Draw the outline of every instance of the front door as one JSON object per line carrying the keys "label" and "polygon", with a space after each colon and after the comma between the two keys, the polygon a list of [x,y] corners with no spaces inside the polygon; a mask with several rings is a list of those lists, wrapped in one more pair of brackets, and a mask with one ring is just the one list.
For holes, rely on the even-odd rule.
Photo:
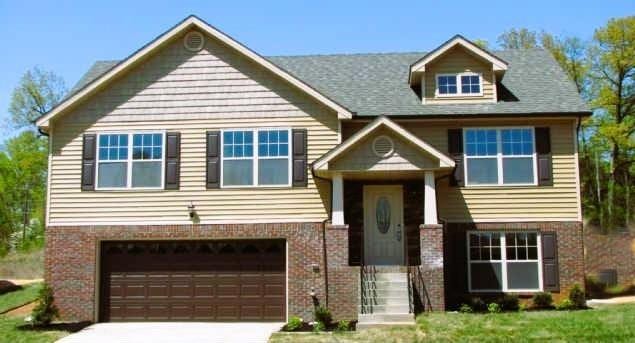
{"label": "front door", "polygon": [[370,265],[404,265],[404,239],[402,193],[402,186],[398,185],[374,185],[372,186],[364,186],[364,252],[365,264]]}

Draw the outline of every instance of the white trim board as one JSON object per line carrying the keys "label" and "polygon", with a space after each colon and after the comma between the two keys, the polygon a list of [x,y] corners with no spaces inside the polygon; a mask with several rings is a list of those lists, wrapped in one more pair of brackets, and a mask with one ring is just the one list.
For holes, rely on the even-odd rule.
{"label": "white trim board", "polygon": [[140,49],[99,77],[59,104],[50,111],[36,120],[36,125],[45,132],[50,124],[50,120],[66,111],[81,101],[94,94],[109,82],[120,76],[137,65],[139,61],[148,56],[180,34],[187,30],[198,29],[220,41],[243,55],[306,93],[336,112],[339,119],[350,119],[354,115],[351,111],[322,94],[306,83],[235,40],[229,36],[197,17],[192,15],[187,18]]}

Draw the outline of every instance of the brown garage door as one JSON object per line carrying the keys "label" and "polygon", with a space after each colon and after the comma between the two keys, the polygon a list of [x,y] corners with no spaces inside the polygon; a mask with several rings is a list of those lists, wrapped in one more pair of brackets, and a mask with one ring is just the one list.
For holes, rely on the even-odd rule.
{"label": "brown garage door", "polygon": [[255,241],[235,240],[231,241],[154,241],[132,242],[103,242],[101,248],[101,274],[100,321],[284,321],[286,296],[285,255],[284,240],[261,240]]}

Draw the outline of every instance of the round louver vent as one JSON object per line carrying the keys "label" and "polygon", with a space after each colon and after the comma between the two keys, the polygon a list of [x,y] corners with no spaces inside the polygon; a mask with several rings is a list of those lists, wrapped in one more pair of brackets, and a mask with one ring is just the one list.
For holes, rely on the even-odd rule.
{"label": "round louver vent", "polygon": [[393,153],[394,149],[393,141],[389,137],[385,136],[378,136],[373,142],[373,150],[375,154],[379,157],[388,157]]}
{"label": "round louver vent", "polygon": [[204,37],[200,32],[192,31],[187,34],[184,38],[184,45],[187,50],[192,51],[194,52],[199,51],[203,48],[204,44]]}

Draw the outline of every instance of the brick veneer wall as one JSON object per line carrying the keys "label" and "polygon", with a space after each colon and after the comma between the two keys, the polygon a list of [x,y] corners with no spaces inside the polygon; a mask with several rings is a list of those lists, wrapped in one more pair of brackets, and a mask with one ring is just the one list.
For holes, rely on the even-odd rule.
{"label": "brick veneer wall", "polygon": [[[282,223],[280,224],[247,224],[215,225],[107,226],[47,227],[46,232],[45,265],[45,279],[53,289],[56,303],[64,320],[78,320],[98,321],[95,316],[98,296],[96,289],[98,270],[98,250],[99,242],[105,240],[185,239],[272,238],[283,238],[287,240],[288,248],[288,314],[312,319],[313,303],[308,293],[314,288],[320,302],[325,302],[322,223]],[[338,284],[338,280],[333,288],[333,298],[344,300],[346,292],[341,289],[346,286]],[[350,313],[346,306],[337,305],[337,313]],[[340,272],[336,270],[332,278],[337,279]],[[336,257],[332,263],[339,264],[341,259]],[[315,263],[318,267],[318,271],[313,271]],[[334,241],[340,240],[338,235]]]}
{"label": "brick veneer wall", "polygon": [[621,232],[609,234],[603,234],[595,232],[589,229],[585,229],[584,235],[586,270],[587,273],[597,275],[602,269],[615,269],[617,272],[618,284],[627,285],[635,282],[635,232]]}
{"label": "brick veneer wall", "polygon": [[420,230],[421,264],[420,269],[423,276],[427,293],[430,303],[431,309],[435,311],[443,311],[445,307],[444,274],[443,229],[443,225],[421,225]]}
{"label": "brick veneer wall", "polygon": [[349,248],[349,240],[348,225],[341,226],[328,226],[325,232],[327,270],[328,288],[328,307],[331,311],[334,317],[338,319],[356,319],[358,314],[359,294],[358,295],[359,281],[359,267],[353,267],[348,264],[349,258],[348,254]]}
{"label": "brick veneer wall", "polygon": [[575,284],[584,285],[585,266],[584,259],[582,222],[524,222],[520,223],[447,223],[445,229],[444,247],[445,269],[445,280],[446,300],[449,308],[454,308],[463,300],[468,293],[467,279],[466,230],[538,230],[542,232],[554,231],[557,233],[560,291],[553,293],[554,300],[558,301],[567,296],[569,291]]}

